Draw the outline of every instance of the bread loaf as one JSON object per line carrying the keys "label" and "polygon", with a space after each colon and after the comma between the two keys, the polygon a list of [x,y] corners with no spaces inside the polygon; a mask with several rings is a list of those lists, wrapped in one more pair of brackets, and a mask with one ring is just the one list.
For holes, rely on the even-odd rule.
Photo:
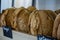
{"label": "bread loaf", "polygon": [[11,17],[15,14],[13,13],[15,10],[15,8],[10,8],[9,10],[8,8],[8,13],[5,18],[6,24],[6,25],[11,27],[12,29],[12,27],[13,21],[12,23],[13,19],[12,21],[13,17]]}
{"label": "bread loaf", "polygon": [[1,27],[4,26],[6,26],[5,18],[6,14],[7,16],[8,10],[4,10],[2,11],[1,20]]}
{"label": "bread loaf", "polygon": [[50,16],[49,14],[42,10],[38,11],[39,10],[35,10],[34,12],[30,14],[29,21],[31,34],[34,35],[40,34],[41,35],[52,36],[52,32],[53,24],[53,20]]}
{"label": "bread loaf", "polygon": [[57,32],[57,39],[60,40],[60,24],[59,24]]}
{"label": "bread loaf", "polygon": [[36,10],[36,8],[32,6],[29,6],[27,9],[31,12],[34,12],[32,11]]}
{"label": "bread loaf", "polygon": [[[45,12],[43,11],[39,11],[41,22],[40,29],[38,30],[38,34],[40,34],[48,36],[52,36],[52,31],[53,25],[53,21],[49,15]],[[41,31],[43,32],[40,32]]]}
{"label": "bread loaf", "polygon": [[22,9],[17,16],[17,25],[18,29],[20,32],[29,33],[29,28],[28,24],[29,14],[30,14],[28,10],[26,9]]}
{"label": "bread loaf", "polygon": [[30,31],[31,34],[36,36],[37,35],[37,31],[40,23],[40,19],[38,10],[36,10],[32,12],[29,17],[29,21]]}
{"label": "bread loaf", "polygon": [[18,15],[21,11],[22,10],[26,8],[22,7],[20,8],[15,9],[14,13],[12,14],[11,19],[12,19],[10,23],[11,23],[11,27],[17,31],[20,31],[18,29],[17,20],[18,16],[17,18]]}
{"label": "bread loaf", "polygon": [[2,14],[0,12],[0,28],[1,26],[1,16]]}
{"label": "bread loaf", "polygon": [[59,39],[60,40],[60,14],[58,14],[54,22],[53,30],[52,35],[54,37]]}

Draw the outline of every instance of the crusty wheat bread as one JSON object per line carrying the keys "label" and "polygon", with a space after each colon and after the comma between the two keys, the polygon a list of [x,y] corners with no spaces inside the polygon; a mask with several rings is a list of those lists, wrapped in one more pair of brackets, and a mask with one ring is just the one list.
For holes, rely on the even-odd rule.
{"label": "crusty wheat bread", "polygon": [[[40,34],[48,36],[52,36],[52,31],[53,25],[53,21],[49,15],[45,12],[43,11],[39,11],[41,22],[40,28],[41,27],[38,31],[38,34]],[[43,33],[40,32],[41,30],[42,32]]]}
{"label": "crusty wheat bread", "polygon": [[13,24],[9,22],[11,22],[13,18],[12,19],[13,13],[15,10],[15,8],[10,8],[9,10],[8,8],[8,13],[5,18],[6,24],[6,25],[11,27],[11,24]]}
{"label": "crusty wheat bread", "polygon": [[18,16],[17,18],[18,15],[21,11],[22,10],[26,8],[22,7],[21,8],[17,8],[14,12],[13,17],[13,23],[14,23],[12,28],[13,28],[18,31],[20,31],[18,29],[17,20]]}
{"label": "crusty wheat bread", "polygon": [[22,7],[20,8],[12,9],[10,13],[8,14],[7,14],[6,18],[6,22],[8,26],[11,26],[11,28],[15,29],[13,30],[18,30],[17,27],[17,22],[16,24],[17,18],[17,16],[22,9],[24,9],[24,7]]}
{"label": "crusty wheat bread", "polygon": [[2,11],[1,20],[1,27],[4,26],[6,26],[5,18],[6,14],[7,16],[8,10],[4,10]]}
{"label": "crusty wheat bread", "polygon": [[26,9],[22,9],[17,16],[17,23],[18,31],[26,33],[29,33],[29,29],[28,22],[30,12]]}
{"label": "crusty wheat bread", "polygon": [[60,14],[58,14],[54,22],[53,30],[52,35],[54,37],[59,39],[60,40]]}
{"label": "crusty wheat bread", "polygon": [[32,12],[37,9],[33,6],[29,6],[27,9],[31,12]]}
{"label": "crusty wheat bread", "polygon": [[38,10],[36,10],[32,12],[29,17],[29,21],[30,31],[31,34],[36,36],[38,33],[37,32],[40,22],[40,18],[38,12],[39,14]]}
{"label": "crusty wheat bread", "polygon": [[49,14],[42,10],[38,10],[40,11],[36,10],[30,14],[29,21],[31,34],[33,35],[42,34],[40,35],[52,36],[52,32],[53,24],[53,20],[50,16]]}

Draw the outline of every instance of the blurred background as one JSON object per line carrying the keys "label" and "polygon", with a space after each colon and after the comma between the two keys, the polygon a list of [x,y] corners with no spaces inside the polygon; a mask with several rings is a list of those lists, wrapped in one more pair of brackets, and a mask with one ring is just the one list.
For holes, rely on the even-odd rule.
{"label": "blurred background", "polygon": [[29,6],[34,6],[38,9],[44,9],[55,10],[60,9],[60,0],[0,0],[0,12],[4,9],[14,7],[18,8],[22,6],[26,8]]}

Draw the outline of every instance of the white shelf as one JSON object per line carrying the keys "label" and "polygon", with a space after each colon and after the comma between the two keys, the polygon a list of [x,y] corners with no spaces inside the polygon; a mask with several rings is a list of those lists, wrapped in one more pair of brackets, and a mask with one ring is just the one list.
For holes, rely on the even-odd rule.
{"label": "white shelf", "polygon": [[7,37],[3,36],[3,31],[1,27],[0,30],[0,40],[37,40],[37,37],[31,35],[25,34],[20,32],[12,31],[13,35],[13,39],[11,39]]}

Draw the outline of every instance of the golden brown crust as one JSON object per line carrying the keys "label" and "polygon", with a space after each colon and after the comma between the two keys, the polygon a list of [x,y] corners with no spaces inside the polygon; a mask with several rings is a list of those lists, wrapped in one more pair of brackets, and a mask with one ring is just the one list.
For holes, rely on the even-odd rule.
{"label": "golden brown crust", "polygon": [[57,32],[57,39],[59,39],[60,40],[60,24],[59,24]]}
{"label": "golden brown crust", "polygon": [[20,8],[14,9],[10,9],[10,11],[7,15],[6,18],[6,22],[8,26],[12,26],[10,27],[16,30],[17,30],[17,25],[16,20],[17,22],[17,16],[22,9],[25,9],[22,7]]}
{"label": "golden brown crust", "polygon": [[4,12],[2,12],[1,19],[1,27],[4,26],[6,26],[5,16],[7,15],[8,11],[9,10],[4,10]]}
{"label": "golden brown crust", "polygon": [[37,34],[49,36],[52,36],[52,31],[53,29],[52,30],[53,26],[53,21],[54,21],[51,15],[52,14],[48,14],[50,13],[43,11],[45,10],[38,10],[40,11],[36,10],[30,14],[29,18],[30,30],[32,35],[37,35]]}
{"label": "golden brown crust", "polygon": [[54,22],[53,30],[52,35],[52,36],[56,38],[60,38],[59,35],[60,37],[60,29],[59,31],[60,27],[60,14],[58,14]]}
{"label": "golden brown crust", "polygon": [[27,9],[31,12],[34,12],[32,11],[36,10],[36,8],[32,6],[29,6]]}
{"label": "golden brown crust", "polygon": [[44,11],[48,14],[49,14],[52,19],[55,20],[55,19],[57,15],[54,11],[50,10],[41,10]]}
{"label": "golden brown crust", "polygon": [[22,32],[29,33],[29,30],[28,21],[30,13],[29,12],[27,9],[22,9],[17,16],[17,24],[18,30]]}
{"label": "golden brown crust", "polygon": [[9,22],[11,22],[13,18],[11,17],[14,15],[12,15],[15,9],[7,9],[8,11],[8,13],[5,18],[6,24],[6,25],[11,27],[11,23]]}
{"label": "golden brown crust", "polygon": [[38,12],[39,14],[38,10],[33,11],[30,15],[29,18],[30,30],[31,34],[36,36],[37,35],[37,31],[39,26],[40,20],[39,16]]}
{"label": "golden brown crust", "polygon": [[[45,12],[43,11],[39,11],[40,16],[41,20],[41,26],[40,30],[42,27],[42,34],[48,36],[52,36],[52,31],[53,25],[53,21],[49,15]],[[40,31],[39,29],[38,33]]]}

